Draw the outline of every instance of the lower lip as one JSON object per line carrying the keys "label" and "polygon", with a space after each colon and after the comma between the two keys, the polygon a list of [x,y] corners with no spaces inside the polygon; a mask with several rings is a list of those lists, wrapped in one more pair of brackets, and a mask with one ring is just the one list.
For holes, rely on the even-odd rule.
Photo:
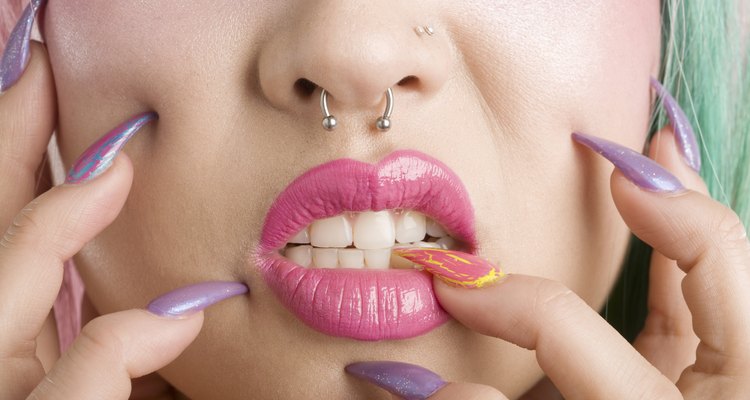
{"label": "lower lip", "polygon": [[265,281],[286,306],[299,318],[314,329],[330,335],[368,341],[411,338],[428,332],[448,321],[449,316],[439,305],[433,291],[431,274],[415,270],[394,270],[318,269],[304,268],[276,253],[259,256],[259,265],[262,271],[266,271]]}

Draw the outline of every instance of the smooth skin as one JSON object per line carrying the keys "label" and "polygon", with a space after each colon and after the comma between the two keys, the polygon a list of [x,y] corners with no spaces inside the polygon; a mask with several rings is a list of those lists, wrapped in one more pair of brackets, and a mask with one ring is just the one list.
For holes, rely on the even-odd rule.
{"label": "smooth skin", "polygon": [[[453,288],[435,280],[437,295],[447,311],[464,325],[477,332],[535,350],[540,366],[565,398],[616,399],[649,398],[675,399],[738,398],[750,391],[750,346],[746,339],[750,325],[750,247],[744,226],[734,212],[708,197],[703,180],[680,159],[671,130],[666,128],[654,136],[650,156],[675,174],[690,190],[674,195],[657,194],[641,190],[615,171],[610,181],[616,207],[633,232],[656,249],[651,266],[650,313],[644,330],[632,347],[574,292],[560,283],[536,277],[512,274],[489,288],[469,290]],[[9,117],[0,121],[2,148],[12,142],[18,152],[0,157],[4,170],[17,172],[1,176],[0,197],[7,206],[0,211],[0,221],[9,226],[0,247],[0,325],[17,327],[0,335],[0,398],[60,399],[127,399],[131,392],[131,379],[153,372],[177,357],[197,335],[203,322],[203,312],[184,319],[159,318],[142,310],[128,310],[101,316],[89,322],[70,350],[46,369],[37,342],[61,283],[62,264],[116,217],[129,192],[133,169],[127,156],[120,155],[111,168],[88,184],[56,186],[45,191],[44,168],[40,167],[55,119],[54,90],[43,45],[34,44],[31,64],[19,84],[0,98],[0,111]],[[507,398],[492,387],[469,383],[451,383],[434,395],[434,399],[503,399]],[[605,163],[595,163],[596,168],[608,168]],[[10,210],[23,209],[14,215]]]}

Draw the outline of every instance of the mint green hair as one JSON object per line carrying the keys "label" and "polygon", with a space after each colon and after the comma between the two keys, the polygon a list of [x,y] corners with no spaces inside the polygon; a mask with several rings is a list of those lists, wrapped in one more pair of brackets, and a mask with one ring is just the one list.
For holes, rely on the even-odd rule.
{"label": "mint green hair", "polygon": [[[713,198],[732,208],[740,217],[746,226],[750,225],[750,77],[747,70],[750,63],[750,49],[748,37],[750,20],[743,20],[742,13],[750,10],[743,10],[739,0],[662,0],[662,65],[659,78],[678,101],[691,121],[697,136],[703,161],[701,173]],[[633,236],[623,267],[623,271],[603,313],[612,325],[632,342],[643,326],[646,314],[646,302],[648,286],[648,267],[650,260],[651,248]],[[668,121],[661,109],[655,111],[651,126],[650,136]]]}

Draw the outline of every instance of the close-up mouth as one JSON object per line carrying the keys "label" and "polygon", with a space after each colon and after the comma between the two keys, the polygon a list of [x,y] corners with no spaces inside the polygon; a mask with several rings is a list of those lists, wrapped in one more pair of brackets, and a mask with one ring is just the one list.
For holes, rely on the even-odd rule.
{"label": "close-up mouth", "polygon": [[284,305],[297,317],[314,329],[329,335],[364,340],[402,339],[427,333],[450,319],[434,297],[431,275],[413,268],[410,262],[390,254],[395,247],[429,247],[460,250],[472,253],[476,250],[473,209],[464,186],[456,174],[440,161],[417,151],[401,150],[391,153],[375,165],[350,159],[332,160],[306,171],[285,188],[271,206],[265,220],[256,259],[265,280]]}

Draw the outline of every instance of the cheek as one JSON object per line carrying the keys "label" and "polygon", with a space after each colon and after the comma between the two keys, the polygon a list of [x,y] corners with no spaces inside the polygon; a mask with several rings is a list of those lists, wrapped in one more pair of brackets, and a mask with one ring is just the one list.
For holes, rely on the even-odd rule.
{"label": "cheek", "polygon": [[493,114],[498,155],[502,155],[499,168],[502,174],[497,181],[502,182],[495,196],[487,196],[488,188],[476,196],[487,201],[480,208],[505,210],[502,220],[497,219],[484,225],[482,237],[496,240],[502,252],[502,262],[513,272],[544,276],[562,281],[596,307],[602,302],[615,278],[627,246],[628,231],[613,204],[609,188],[610,163],[573,146],[569,134],[576,130],[611,139],[634,149],[642,149],[646,138],[651,111],[649,77],[658,75],[660,47],[660,28],[659,1],[649,0],[624,2],[579,1],[517,2],[510,5],[495,1],[474,1],[467,7],[463,3],[450,12],[453,25],[460,28],[456,35],[457,47],[464,57],[464,67]]}
{"label": "cheek", "polygon": [[629,2],[566,0],[553,2],[516,2],[474,1],[470,7],[459,5],[449,13],[455,26],[464,27],[456,35],[457,44],[464,57],[466,68],[491,109],[495,111],[501,125],[511,131],[534,130],[537,138],[557,127],[566,126],[571,129],[585,129],[599,136],[625,137],[626,144],[636,145],[636,136],[645,137],[650,105],[649,76],[658,74],[660,47],[660,27],[659,0],[644,0]]}

